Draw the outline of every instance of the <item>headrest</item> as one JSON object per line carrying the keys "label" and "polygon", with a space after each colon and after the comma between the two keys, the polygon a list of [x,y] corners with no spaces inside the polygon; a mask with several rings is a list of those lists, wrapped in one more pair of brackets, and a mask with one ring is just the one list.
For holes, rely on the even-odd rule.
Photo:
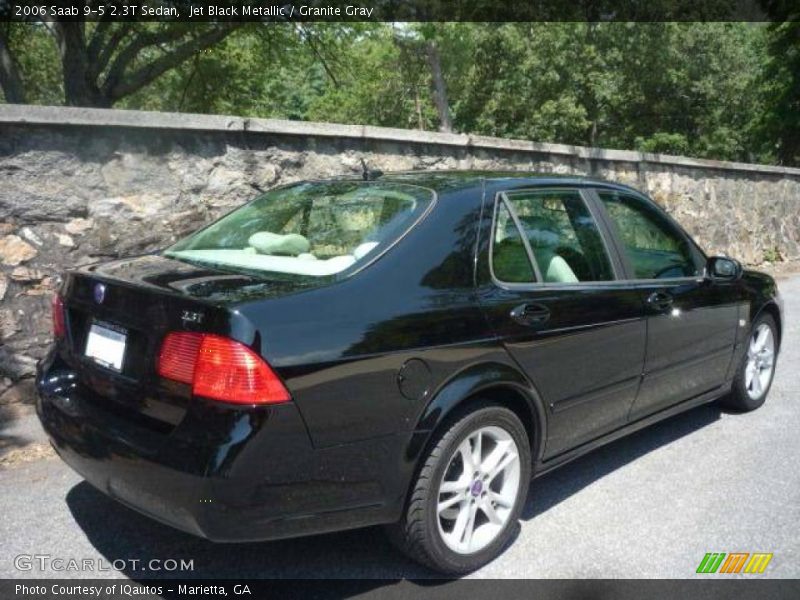
{"label": "headrest", "polygon": [[296,256],[308,252],[310,248],[310,243],[307,238],[299,234],[289,234],[283,235],[270,232],[257,232],[248,238],[248,244],[262,254],[277,255]]}

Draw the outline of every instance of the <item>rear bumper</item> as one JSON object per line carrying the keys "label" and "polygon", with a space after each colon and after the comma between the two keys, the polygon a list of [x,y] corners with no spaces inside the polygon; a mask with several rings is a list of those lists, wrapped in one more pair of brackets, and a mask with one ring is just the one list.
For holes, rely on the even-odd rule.
{"label": "rear bumper", "polygon": [[170,526],[215,541],[229,542],[266,540],[333,531],[389,522],[399,518],[405,488],[390,470],[401,459],[404,436],[395,436],[315,451],[295,403],[255,408],[230,407],[193,400],[182,421],[170,431],[154,430],[107,409],[78,384],[76,374],[52,352],[39,366],[37,377],[39,418],[59,456],[94,487],[131,508]]}

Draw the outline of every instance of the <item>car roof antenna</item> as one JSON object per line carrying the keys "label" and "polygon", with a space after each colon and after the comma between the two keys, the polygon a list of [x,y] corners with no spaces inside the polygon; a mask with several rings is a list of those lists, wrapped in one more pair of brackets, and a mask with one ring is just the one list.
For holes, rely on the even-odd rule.
{"label": "car roof antenna", "polygon": [[362,168],[362,178],[366,181],[374,180],[382,176],[383,172],[376,169],[370,170],[366,162],[363,157],[360,159]]}

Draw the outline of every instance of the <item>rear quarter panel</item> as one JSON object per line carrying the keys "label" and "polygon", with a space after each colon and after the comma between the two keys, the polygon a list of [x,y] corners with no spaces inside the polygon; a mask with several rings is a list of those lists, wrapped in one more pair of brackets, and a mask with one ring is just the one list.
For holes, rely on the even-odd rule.
{"label": "rear quarter panel", "polygon": [[432,211],[395,246],[365,269],[344,280],[323,287],[262,301],[243,304],[237,308],[261,333],[262,353],[285,381],[306,422],[315,447],[343,444],[413,430],[424,406],[436,386],[469,363],[477,361],[493,343],[483,314],[476,306],[473,289],[475,232],[480,218],[481,192],[478,186],[439,197]]}

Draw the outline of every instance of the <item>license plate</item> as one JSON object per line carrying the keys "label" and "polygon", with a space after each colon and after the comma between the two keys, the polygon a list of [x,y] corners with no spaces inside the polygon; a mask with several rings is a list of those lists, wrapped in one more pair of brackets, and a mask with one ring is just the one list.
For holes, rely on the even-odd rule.
{"label": "license plate", "polygon": [[100,325],[95,323],[91,325],[88,335],[85,352],[85,356],[106,367],[119,371],[121,371],[126,347],[126,333]]}

